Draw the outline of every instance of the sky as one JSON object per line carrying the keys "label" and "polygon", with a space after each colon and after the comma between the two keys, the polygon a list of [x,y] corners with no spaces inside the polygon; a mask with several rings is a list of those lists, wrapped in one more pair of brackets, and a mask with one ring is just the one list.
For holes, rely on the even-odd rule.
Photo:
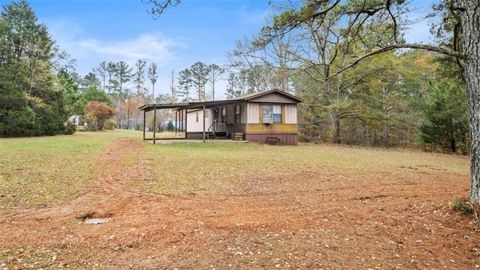
{"label": "sky", "polygon": [[[77,60],[77,71],[83,75],[89,72],[102,61],[126,61],[133,65],[138,58],[159,64],[158,93],[167,93],[169,77],[172,70],[179,71],[199,61],[209,64],[215,63],[221,65],[227,63],[226,54],[233,49],[234,42],[244,36],[252,36],[258,33],[262,26],[266,24],[273,11],[268,0],[183,0],[180,5],[170,8],[156,20],[147,12],[148,6],[140,0],[29,0],[41,23],[47,24],[50,33],[59,46]],[[412,20],[416,21],[405,34],[408,42],[429,42],[428,31],[429,27],[428,22],[419,20],[424,17],[433,0],[415,0],[412,5],[416,10],[410,14]],[[217,93],[222,97],[225,83],[219,82]]]}

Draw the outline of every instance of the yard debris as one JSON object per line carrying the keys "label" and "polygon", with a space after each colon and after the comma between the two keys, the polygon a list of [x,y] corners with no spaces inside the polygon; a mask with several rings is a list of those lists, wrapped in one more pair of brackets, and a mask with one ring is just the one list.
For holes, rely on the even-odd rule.
{"label": "yard debris", "polygon": [[85,224],[93,225],[104,224],[110,221],[110,219],[108,218],[86,218],[84,222],[85,222]]}

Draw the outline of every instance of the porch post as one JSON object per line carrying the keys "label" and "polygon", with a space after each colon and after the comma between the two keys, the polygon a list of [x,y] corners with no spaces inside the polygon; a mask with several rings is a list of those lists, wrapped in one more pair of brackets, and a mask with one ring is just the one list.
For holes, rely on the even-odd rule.
{"label": "porch post", "polygon": [[188,121],[187,123],[188,119],[188,110],[186,107],[185,112],[185,116],[186,114],[185,121],[185,139],[187,139],[187,125]]}
{"label": "porch post", "polygon": [[179,131],[181,134],[182,130],[182,125],[183,119],[182,114],[180,109],[179,111]]}
{"label": "porch post", "polygon": [[177,110],[175,110],[175,136],[177,133],[178,126],[177,119],[178,121],[177,114]]}
{"label": "porch post", "polygon": [[155,104],[154,110],[154,114],[153,129],[153,144],[157,143],[156,142],[156,114],[157,108],[156,110],[156,106]]}
{"label": "porch post", "polygon": [[205,112],[205,105],[203,105],[203,141],[205,144],[205,120],[206,118],[205,115],[206,117]]}
{"label": "porch post", "polygon": [[143,110],[143,140],[145,140],[145,136],[146,120],[146,110]]}

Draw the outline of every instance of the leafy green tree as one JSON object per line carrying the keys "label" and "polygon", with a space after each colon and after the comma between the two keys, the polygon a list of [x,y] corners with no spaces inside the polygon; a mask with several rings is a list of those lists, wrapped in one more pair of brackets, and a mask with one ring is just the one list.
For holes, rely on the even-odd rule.
{"label": "leafy green tree", "polygon": [[50,37],[45,25],[39,23],[33,11],[26,0],[12,2],[3,6],[0,18],[0,136],[31,136],[59,134],[69,132],[65,124],[67,117],[64,101],[64,92],[56,84],[56,77],[53,71],[53,59],[56,53],[53,47],[54,42]]}
{"label": "leafy green tree", "polygon": [[190,72],[189,73],[191,82],[194,89],[196,90],[197,94],[197,100],[202,101],[206,100],[205,87],[209,79],[208,77],[209,75],[209,66],[201,62],[196,62],[189,68]]}
{"label": "leafy green tree", "polygon": [[178,81],[179,89],[178,89],[176,94],[179,96],[183,97],[184,101],[188,101],[191,88],[193,87],[193,83],[191,77],[191,73],[190,69],[187,68],[179,72],[178,77]]}
{"label": "leafy green tree", "polygon": [[242,95],[242,90],[238,88],[238,76],[234,73],[230,72],[229,76],[227,80],[227,87],[226,92],[227,98],[233,98],[238,97]]}
{"label": "leafy green tree", "polygon": [[88,73],[88,74],[83,77],[81,81],[81,85],[86,88],[91,87],[100,87],[101,83],[99,79],[97,77],[95,73],[91,72]]}
{"label": "leafy green tree", "polygon": [[87,87],[83,92],[81,96],[85,106],[87,102],[94,101],[101,102],[105,103],[110,106],[112,105],[112,101],[109,95],[108,95],[102,91],[101,91],[96,87]]}
{"label": "leafy green tree", "polygon": [[466,96],[465,85],[457,83],[453,81],[440,80],[430,82],[431,91],[428,95],[424,108],[425,120],[419,127],[421,141],[425,144],[431,144],[451,153],[456,153],[459,151],[463,153],[467,152],[468,115],[468,110],[466,100]]}

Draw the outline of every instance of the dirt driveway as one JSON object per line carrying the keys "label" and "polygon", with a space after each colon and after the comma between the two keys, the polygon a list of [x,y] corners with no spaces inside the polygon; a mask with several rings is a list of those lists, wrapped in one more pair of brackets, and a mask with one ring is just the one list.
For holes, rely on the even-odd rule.
{"label": "dirt driveway", "polygon": [[[261,179],[261,181],[282,181],[283,189],[265,193],[234,196],[203,195],[173,196],[142,192],[130,188],[129,181],[149,181],[152,176],[148,160],[138,159],[134,166],[124,166],[123,159],[144,146],[139,141],[125,139],[114,143],[99,156],[91,174],[93,182],[70,202],[41,209],[19,209],[0,217],[0,263],[2,267],[16,269],[32,268],[169,269],[343,269],[474,269],[479,267],[480,238],[470,217],[463,216],[449,209],[447,202],[459,194],[467,194],[468,182],[459,175],[441,173],[420,175],[423,184],[394,179],[395,174],[381,175],[377,178],[357,180],[359,176],[352,175],[344,179],[321,177],[315,172],[299,171],[296,177],[285,179]],[[296,188],[303,180],[313,178],[321,180],[321,188],[306,190]],[[90,226],[82,222],[84,217],[97,217],[110,218],[108,223]],[[258,179],[249,179],[251,186],[261,185]]]}

